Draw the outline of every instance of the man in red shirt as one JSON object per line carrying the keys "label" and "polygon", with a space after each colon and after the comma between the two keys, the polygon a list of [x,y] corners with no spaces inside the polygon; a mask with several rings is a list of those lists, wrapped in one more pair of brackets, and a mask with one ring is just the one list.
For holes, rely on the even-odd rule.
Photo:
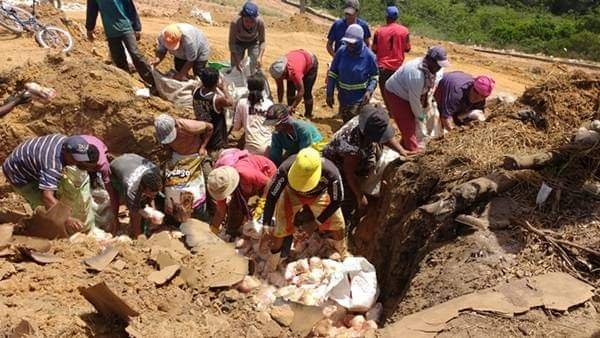
{"label": "man in red shirt", "polygon": [[287,102],[293,112],[304,98],[305,114],[306,117],[312,117],[313,103],[312,89],[316,80],[318,68],[318,61],[315,55],[303,49],[291,51],[283,57],[279,58],[271,65],[269,70],[271,75],[276,81],[277,88],[278,102],[282,104],[284,91],[284,80],[287,80]]}
{"label": "man in red shirt", "polygon": [[263,196],[266,192],[266,188],[270,180],[275,174],[277,169],[274,163],[264,156],[256,155],[244,155],[234,163],[215,168],[208,176],[207,185],[207,189],[212,198],[216,201],[216,211],[211,223],[212,230],[216,233],[221,229],[219,228],[229,213],[227,229],[230,234],[238,235],[245,219],[251,219],[251,215],[248,206],[248,199],[253,196]]}
{"label": "man in red shirt", "polygon": [[384,90],[386,82],[396,70],[400,68],[405,58],[405,53],[410,52],[411,48],[408,29],[404,26],[397,23],[399,12],[397,6],[389,6],[386,10],[386,18],[387,24],[377,29],[374,35],[372,50],[376,54],[379,70],[379,86],[385,102]]}

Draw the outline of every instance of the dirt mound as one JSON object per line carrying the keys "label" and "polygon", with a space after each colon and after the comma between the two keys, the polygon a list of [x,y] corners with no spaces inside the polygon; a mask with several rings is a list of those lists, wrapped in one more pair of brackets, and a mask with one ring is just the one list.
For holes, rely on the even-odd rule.
{"label": "dirt mound", "polygon": [[286,32],[325,32],[328,27],[315,23],[308,15],[302,14],[294,14],[288,18],[279,20],[267,25],[271,28]]}
{"label": "dirt mound", "polygon": [[0,145],[0,158],[5,158],[15,146],[28,137],[53,133],[78,134],[88,133],[100,137],[115,154],[134,152],[156,159],[161,149],[155,141],[153,126],[153,117],[160,113],[176,113],[170,104],[154,96],[148,99],[135,97],[135,89],[144,87],[129,74],[115,67],[99,63],[97,59],[89,57],[65,57],[58,55],[47,57],[44,62],[26,65],[0,75],[0,96],[3,97],[23,87],[25,82],[34,81],[56,89],[59,95],[48,105],[34,103],[20,107],[4,118],[0,130],[0,136],[5,140]]}
{"label": "dirt mound", "polygon": [[[580,187],[585,179],[597,177],[600,160],[598,147],[573,155],[564,161],[537,171],[527,170],[505,174],[501,169],[504,156],[510,154],[532,154],[566,147],[580,126],[599,116],[600,78],[579,73],[557,75],[527,90],[515,105],[499,103],[490,107],[488,121],[458,128],[441,139],[430,142],[425,153],[406,163],[396,162],[385,170],[384,181],[391,183],[384,186],[381,199],[372,201],[366,215],[358,226],[354,240],[355,254],[363,255],[376,266],[388,320],[392,321],[406,315],[470,292],[488,287],[510,279],[553,271],[567,271],[573,274],[575,269],[567,266],[555,249],[535,236],[529,235],[511,220],[527,221],[538,228],[553,229],[562,237],[591,248],[596,247],[600,231],[595,214],[600,202],[585,196]],[[501,229],[474,230],[455,221],[455,217],[461,214],[478,216],[482,214],[490,197],[484,194],[487,188],[477,182],[468,190],[472,195],[483,194],[473,203],[461,206],[462,201],[456,190],[464,183],[494,173],[504,173],[513,184],[499,192],[513,204],[506,223]],[[515,117],[518,110],[531,108],[548,120],[548,129],[540,129]],[[598,274],[593,272],[588,259],[572,263],[581,276],[594,285],[599,285]],[[543,207],[536,207],[536,196],[543,181],[555,189]],[[422,207],[446,199],[439,208],[457,211],[445,215],[427,212]]]}

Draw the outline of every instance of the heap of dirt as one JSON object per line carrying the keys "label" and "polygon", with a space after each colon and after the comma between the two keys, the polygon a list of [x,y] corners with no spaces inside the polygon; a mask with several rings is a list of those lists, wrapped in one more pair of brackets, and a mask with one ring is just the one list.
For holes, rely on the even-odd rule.
{"label": "heap of dirt", "polygon": [[311,19],[310,16],[303,14],[295,14],[287,18],[275,21],[268,25],[270,28],[285,32],[325,32],[328,27],[318,24]]}
{"label": "heap of dirt", "polygon": [[[500,172],[504,156],[509,154],[526,155],[559,148],[568,144],[579,127],[599,117],[600,77],[581,73],[567,73],[554,76],[527,90],[516,104],[498,103],[490,107],[487,121],[460,127],[439,139],[429,143],[425,153],[407,162],[396,161],[385,170],[382,197],[372,201],[354,236],[354,253],[364,256],[376,266],[387,318],[390,321],[464,294],[492,286],[512,278],[534,275],[550,271],[566,271],[596,286],[600,285],[600,277],[588,260],[575,261],[576,270],[566,266],[558,253],[545,242],[527,233],[512,220],[527,221],[537,227],[554,229],[561,237],[591,248],[597,247],[600,234],[600,223],[595,212],[600,206],[600,202],[583,194],[580,188],[584,178],[597,177],[600,164],[600,148],[596,147],[576,158],[538,171],[526,170],[509,174],[515,185],[500,195],[511,201],[501,209],[510,209],[509,223],[498,229],[473,230],[454,221],[455,213],[445,217],[437,217],[420,208],[452,194],[452,189],[468,181]],[[547,119],[548,129],[538,129],[531,123],[519,120],[516,113],[524,108],[532,110]],[[536,207],[536,195],[543,181],[555,189],[543,208]],[[478,215],[482,213],[489,199],[484,198],[459,213]]]}
{"label": "heap of dirt", "polygon": [[35,102],[19,107],[3,118],[4,122],[0,127],[0,137],[4,140],[0,145],[0,158],[5,158],[15,146],[27,138],[51,133],[78,134],[93,134],[104,140],[111,152],[118,154],[129,152],[134,152],[156,160],[161,151],[154,137],[153,120],[154,116],[160,113],[183,114],[176,111],[171,104],[157,97],[146,98],[136,97],[134,89],[144,87],[129,74],[115,67],[103,64],[91,57],[66,57],[59,55],[46,57],[44,62],[31,64],[0,74],[0,97],[4,97],[22,88],[26,82],[34,81],[55,89],[59,95],[49,104],[45,105]]}

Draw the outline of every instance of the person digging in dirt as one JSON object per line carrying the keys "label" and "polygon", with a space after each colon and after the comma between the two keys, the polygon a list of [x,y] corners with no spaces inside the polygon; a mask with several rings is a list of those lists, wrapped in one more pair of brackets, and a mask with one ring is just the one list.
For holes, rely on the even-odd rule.
{"label": "person digging in dirt", "polygon": [[237,104],[233,121],[232,133],[238,132],[243,129],[244,133],[244,149],[253,154],[268,156],[270,148],[271,142],[272,131],[270,127],[264,125],[266,118],[266,113],[273,103],[267,96],[265,92],[265,80],[263,76],[257,74],[248,78],[247,85],[249,92],[247,98],[240,99]]}
{"label": "person digging in dirt", "polygon": [[334,99],[334,89],[338,87],[339,113],[345,123],[355,116],[361,106],[369,103],[371,97],[377,85],[377,81],[378,71],[376,58],[372,51],[367,47],[363,41],[364,32],[360,25],[354,24],[349,26],[343,38],[344,46],[336,52],[328,73],[326,102],[329,107],[333,109]]}
{"label": "person digging in dirt", "polygon": [[323,145],[323,138],[318,130],[312,123],[295,119],[291,116],[288,106],[281,104],[275,104],[268,109],[266,116],[265,125],[271,126],[275,126],[275,130],[272,135],[271,142],[271,146],[269,154],[269,158],[277,165],[281,164],[287,157],[297,153],[302,149],[308,147],[313,147],[320,151]]}
{"label": "person digging in dirt", "polygon": [[379,71],[379,85],[382,96],[385,102],[384,88],[385,90],[385,83],[403,63],[405,58],[405,53],[410,52],[411,48],[409,30],[404,26],[397,23],[399,12],[397,6],[390,6],[386,8],[386,25],[378,28],[374,34],[372,48],[373,52],[376,54]]}
{"label": "person digging in dirt", "polygon": [[495,86],[495,81],[491,78],[483,75],[475,77],[460,71],[456,71],[445,74],[436,89],[434,95],[440,114],[442,125],[446,130],[452,130],[455,124],[462,124],[474,119],[484,119],[483,112],[485,105],[486,98],[490,96]]}
{"label": "person digging in dirt", "polygon": [[417,123],[423,123],[426,118],[425,110],[428,105],[428,95],[434,86],[436,74],[443,67],[449,66],[446,50],[440,46],[433,46],[428,51],[424,58],[417,58],[406,63],[391,76],[386,82],[384,93],[390,114],[395,121],[402,135],[402,146],[409,151],[415,151],[419,150],[419,144],[416,135]]}
{"label": "person digging in dirt", "polygon": [[142,222],[143,218],[148,218],[152,224],[159,224],[163,221],[155,217],[151,217],[145,216],[142,209],[148,205],[153,206],[156,195],[162,190],[163,185],[160,170],[154,163],[136,154],[127,153],[115,158],[110,164],[112,185],[118,193],[119,198],[115,202],[114,209],[118,210],[118,206],[123,199],[129,211],[130,223],[130,232],[133,238],[136,238],[143,233]]}
{"label": "person digging in dirt", "polygon": [[15,108],[20,105],[30,102],[32,98],[30,94],[26,90],[22,90],[10,96],[4,103],[0,108],[0,118],[11,112]]}
{"label": "person digging in dirt", "polygon": [[248,1],[244,3],[238,18],[230,23],[229,38],[229,47],[231,55],[231,67],[236,68],[241,71],[242,67],[241,63],[245,55],[246,51],[250,60],[250,72],[253,76],[262,66],[262,61],[266,46],[265,33],[265,23],[259,15],[259,8],[255,3]]}
{"label": "person digging in dirt", "polygon": [[[34,210],[39,206],[44,206],[48,211],[58,203],[60,198],[57,194],[58,187],[63,177],[63,168],[67,166],[75,166],[82,170],[91,171],[95,169],[98,159],[98,149],[79,136],[68,137],[61,134],[52,134],[27,140],[16,147],[4,162],[2,168],[5,176],[19,195],[23,196]],[[83,226],[82,221],[70,216],[65,222],[65,226],[69,232],[76,232],[82,230]]]}
{"label": "person digging in dirt", "polygon": [[[171,159],[167,162],[165,172],[165,211],[167,215],[172,215],[179,222],[185,222],[193,213],[203,220],[207,220],[205,199],[206,201],[206,194],[204,177],[202,171],[201,161],[207,154],[206,148],[213,131],[212,123],[180,118],[175,118],[166,114],[160,114],[154,121],[156,136],[160,143],[169,147],[172,152]],[[185,193],[192,194],[191,205],[183,207]]]}
{"label": "person digging in dirt", "polygon": [[240,158],[234,163],[231,166],[227,165],[216,168],[209,174],[207,184],[207,189],[212,198],[216,201],[216,211],[211,223],[211,230],[218,234],[221,225],[227,217],[227,229],[228,233],[234,236],[238,236],[241,232],[241,228],[244,222],[252,219],[250,211],[248,207],[248,201],[251,197],[256,196],[264,197],[268,183],[275,174],[277,169],[274,163],[264,156],[258,155],[247,155]]}
{"label": "person digging in dirt", "polygon": [[208,41],[204,34],[197,28],[192,25],[185,23],[175,23],[167,26],[160,33],[158,39],[158,46],[156,50],[156,58],[151,64],[156,67],[162,62],[168,52],[174,56],[174,67],[177,72],[173,78],[180,81],[188,80],[190,68],[192,70],[195,77],[199,77],[201,72],[206,66],[210,52],[210,46]]}
{"label": "person digging in dirt", "polygon": [[364,42],[368,49],[370,42],[371,35],[368,23],[364,20],[358,17],[359,14],[360,4],[358,0],[347,0],[344,5],[343,10],[344,14],[344,18],[337,19],[332,25],[328,34],[328,39],[326,47],[329,54],[334,57],[336,53],[343,45],[343,39],[347,30],[350,25],[356,24],[361,26],[364,32]]}
{"label": "person digging in dirt", "polygon": [[143,80],[149,84],[154,83],[150,67],[143,55],[138,48],[137,43],[140,39],[142,29],[140,19],[134,4],[132,0],[87,0],[86,22],[87,36],[89,41],[95,41],[95,32],[96,20],[99,12],[100,12],[112,60],[115,66],[129,72],[129,68],[125,48],[129,54],[138,73]]}
{"label": "person digging in dirt", "polygon": [[342,209],[346,222],[350,222],[357,207],[362,213],[368,205],[368,200],[361,187],[361,182],[372,173],[381,155],[383,144],[403,156],[409,155],[394,138],[394,130],[389,120],[388,113],[380,106],[374,106],[369,104],[361,108],[358,115],[348,122],[334,134],[333,138],[323,151],[323,156],[333,162],[342,174],[345,191],[352,192],[346,194]]}
{"label": "person digging in dirt", "polygon": [[291,237],[295,232],[294,218],[301,209],[308,208],[314,217],[305,227],[317,229],[323,234],[331,236],[330,244],[342,257],[347,254],[346,243],[344,231],[345,223],[340,207],[344,197],[344,193],[340,174],[334,163],[327,159],[321,157],[318,151],[312,148],[304,148],[296,155],[289,157],[278,169],[267,194],[263,217],[263,224],[271,227],[273,214],[275,217],[275,226],[270,242],[271,256],[268,260],[267,270],[273,271],[279,264],[284,240]]}
{"label": "person digging in dirt", "polygon": [[314,54],[302,49],[291,51],[284,56],[278,59],[270,66],[269,70],[271,75],[276,81],[278,102],[282,104],[284,92],[284,80],[287,80],[287,102],[292,113],[304,98],[304,105],[305,109],[304,116],[310,118],[312,117],[313,105],[313,98],[312,91],[316,80],[318,69],[318,62],[317,58]]}

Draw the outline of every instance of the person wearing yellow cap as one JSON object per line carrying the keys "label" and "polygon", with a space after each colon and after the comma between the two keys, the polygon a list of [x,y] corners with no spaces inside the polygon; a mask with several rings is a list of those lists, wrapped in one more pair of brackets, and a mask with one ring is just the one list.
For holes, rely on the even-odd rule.
{"label": "person wearing yellow cap", "polygon": [[165,57],[168,52],[174,56],[174,64],[176,72],[174,78],[180,81],[184,81],[188,79],[189,71],[193,71],[194,76],[199,77],[202,69],[206,67],[210,51],[210,45],[204,34],[197,28],[192,25],[185,23],[174,23],[165,27],[158,36],[158,46],[156,50],[156,58],[152,63],[153,67],[159,65]]}
{"label": "person wearing yellow cap", "polygon": [[295,229],[294,217],[302,209],[309,210],[314,217],[314,221],[304,225],[305,229],[318,228],[319,233],[330,235],[332,246],[343,256],[346,252],[344,232],[345,222],[340,208],[344,195],[340,173],[332,161],[322,157],[318,151],[310,147],[301,150],[298,154],[290,157],[281,164],[269,188],[263,216],[263,222],[265,226],[271,226],[273,214],[275,215],[275,226],[271,243],[271,255],[268,265],[274,268],[279,262],[281,249],[285,238],[294,235]]}

